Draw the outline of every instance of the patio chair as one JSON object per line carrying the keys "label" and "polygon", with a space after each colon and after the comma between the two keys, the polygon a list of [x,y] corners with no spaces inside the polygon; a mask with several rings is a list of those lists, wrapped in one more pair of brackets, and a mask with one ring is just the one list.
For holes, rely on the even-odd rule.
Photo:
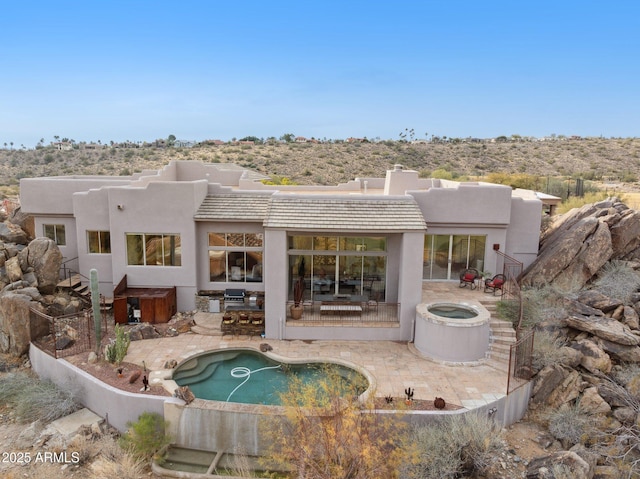
{"label": "patio chair", "polygon": [[367,312],[375,311],[377,315],[381,295],[379,291],[375,291],[368,299],[366,303],[367,308]]}
{"label": "patio chair", "polygon": [[485,280],[484,288],[484,292],[491,292],[495,295],[497,291],[502,292],[503,285],[506,281],[505,275],[501,274],[496,274],[493,278]]}
{"label": "patio chair", "polygon": [[460,277],[460,288],[465,287],[469,285],[472,290],[476,288],[476,280],[479,276],[478,270],[474,268],[468,268],[461,273],[459,279]]}

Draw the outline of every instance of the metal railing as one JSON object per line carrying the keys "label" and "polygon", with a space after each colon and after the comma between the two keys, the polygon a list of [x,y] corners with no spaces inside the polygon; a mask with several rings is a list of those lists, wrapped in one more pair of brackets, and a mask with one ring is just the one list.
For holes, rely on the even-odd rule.
{"label": "metal railing", "polygon": [[510,346],[509,361],[509,370],[507,386],[507,395],[520,387],[526,384],[533,377],[532,358],[533,354],[534,330],[529,330],[516,342]]}
{"label": "metal railing", "polygon": [[[326,323],[362,325],[377,323],[385,323],[390,325],[399,322],[400,314],[400,303],[355,303],[349,304],[347,308],[334,307],[332,308],[323,308],[323,302],[315,302],[307,301],[303,303],[303,313],[301,318],[294,321],[309,322],[311,326],[315,323],[327,324]],[[293,321],[290,311],[290,307],[293,303],[288,301],[287,306],[287,320]],[[329,306],[334,303],[328,303]]]}
{"label": "metal railing", "polygon": [[516,324],[516,333],[519,338],[524,311],[522,293],[519,283],[519,279],[523,270],[523,263],[513,258],[498,250],[494,251],[503,261],[503,270],[506,280],[503,286],[501,299],[504,301],[511,301],[516,302],[518,314]]}

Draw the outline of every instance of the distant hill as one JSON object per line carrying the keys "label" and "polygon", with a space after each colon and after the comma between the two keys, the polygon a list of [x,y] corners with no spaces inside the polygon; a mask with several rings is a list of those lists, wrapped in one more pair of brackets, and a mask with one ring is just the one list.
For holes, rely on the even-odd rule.
{"label": "distant hill", "polygon": [[65,152],[49,147],[31,150],[6,149],[0,150],[0,185],[5,194],[16,191],[19,178],[75,174],[124,175],[147,169],[157,169],[172,159],[235,163],[271,176],[287,177],[300,184],[334,184],[362,176],[384,176],[387,169],[397,163],[419,171],[424,177],[437,170],[449,172],[454,176],[483,176],[493,172],[530,174],[542,176],[577,176],[589,179],[635,182],[640,166],[640,138],[613,139],[590,138],[586,139],[561,139],[542,141],[509,140],[493,142],[485,141],[425,143],[412,143],[397,141],[350,143],[296,143],[203,145],[189,148],[167,147],[124,148],[102,147],[87,150],[80,146]]}

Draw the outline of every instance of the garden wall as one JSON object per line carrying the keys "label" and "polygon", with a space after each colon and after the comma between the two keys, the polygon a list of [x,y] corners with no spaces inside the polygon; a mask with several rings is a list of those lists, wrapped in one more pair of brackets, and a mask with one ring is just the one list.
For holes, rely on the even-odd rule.
{"label": "garden wall", "polygon": [[171,397],[131,393],[117,389],[102,382],[63,359],[56,359],[41,350],[32,343],[29,354],[32,367],[41,379],[50,380],[59,387],[65,389],[71,388],[76,391],[75,398],[83,405],[98,415],[106,419],[109,424],[122,432],[126,431],[128,422],[135,422],[142,413],[147,412],[158,413],[164,417],[164,403],[185,404],[182,400]]}

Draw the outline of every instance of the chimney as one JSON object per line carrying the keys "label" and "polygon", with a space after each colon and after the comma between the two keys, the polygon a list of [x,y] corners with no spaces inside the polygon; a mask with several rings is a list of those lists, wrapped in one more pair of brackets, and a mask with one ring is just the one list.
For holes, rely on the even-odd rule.
{"label": "chimney", "polygon": [[417,187],[418,173],[417,171],[409,170],[405,170],[402,164],[395,164],[392,170],[388,170],[386,173],[384,192],[385,195],[404,195],[406,191]]}

